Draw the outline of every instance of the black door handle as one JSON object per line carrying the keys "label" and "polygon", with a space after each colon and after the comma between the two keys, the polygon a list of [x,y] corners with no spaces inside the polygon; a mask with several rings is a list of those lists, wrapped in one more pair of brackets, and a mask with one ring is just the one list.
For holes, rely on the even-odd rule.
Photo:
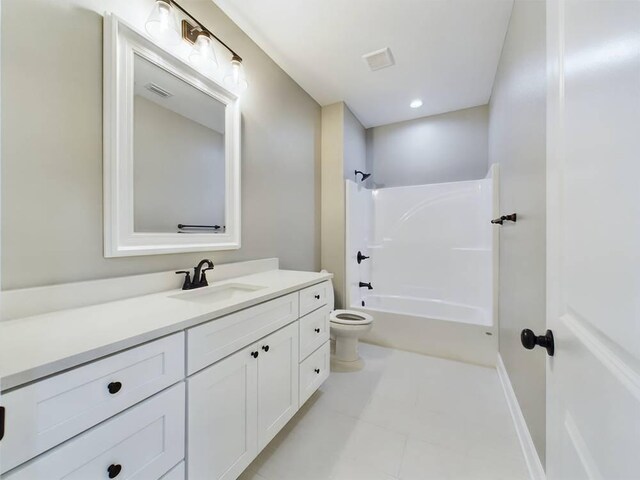
{"label": "black door handle", "polygon": [[318,368],[314,369],[315,373],[318,374],[320,373],[320,369],[316,369]]}
{"label": "black door handle", "polygon": [[315,294],[317,295],[314,295],[315,299],[319,300],[320,299],[320,295],[319,294]]}
{"label": "black door handle", "polygon": [[262,345],[262,350],[265,350],[263,351],[268,352],[270,347],[268,346],[270,345],[264,345],[263,347]]}
{"label": "black door handle", "polygon": [[320,328],[316,328],[313,330],[317,333],[320,333],[321,329],[320,331]]}
{"label": "black door handle", "polygon": [[114,382],[112,382],[108,384],[108,390],[110,394],[114,394],[118,393],[121,389],[122,387],[122,383],[118,381]]}
{"label": "black door handle", "polygon": [[537,345],[542,347],[546,349],[549,356],[554,356],[554,339],[553,334],[551,330],[547,330],[545,336],[536,336],[532,330],[528,329],[524,329],[521,333],[521,342],[524,348],[531,350]]}
{"label": "black door handle", "polygon": [[259,354],[259,352],[257,351],[253,351],[255,352],[251,352],[251,356],[254,358],[257,358]]}
{"label": "black door handle", "polygon": [[120,464],[112,464],[107,468],[108,476],[111,480],[112,479],[116,477],[121,473],[122,467]]}

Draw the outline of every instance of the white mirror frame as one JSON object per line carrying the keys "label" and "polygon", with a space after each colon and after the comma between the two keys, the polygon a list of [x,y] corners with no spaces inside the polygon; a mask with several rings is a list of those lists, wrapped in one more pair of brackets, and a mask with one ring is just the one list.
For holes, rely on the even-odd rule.
{"label": "white mirror frame", "polygon": [[[186,62],[165,50],[112,14],[105,14],[104,33],[104,251],[105,257],[113,257],[239,249],[241,232],[240,207],[240,109],[238,96],[225,88],[214,80],[200,73]],[[225,124],[225,232],[217,234],[209,233],[182,234],[178,233],[134,233],[133,118],[134,54],[139,55],[226,105]]]}

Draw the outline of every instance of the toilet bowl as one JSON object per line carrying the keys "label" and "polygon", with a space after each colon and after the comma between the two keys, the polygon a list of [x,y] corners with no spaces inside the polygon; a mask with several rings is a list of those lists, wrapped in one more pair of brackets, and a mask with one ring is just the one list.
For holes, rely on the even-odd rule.
{"label": "toilet bowl", "polygon": [[373,316],[362,312],[350,310],[334,310],[330,315],[330,330],[331,336],[335,341],[335,349],[334,360],[341,362],[357,362],[360,358],[358,352],[358,339],[371,330],[373,326]]}

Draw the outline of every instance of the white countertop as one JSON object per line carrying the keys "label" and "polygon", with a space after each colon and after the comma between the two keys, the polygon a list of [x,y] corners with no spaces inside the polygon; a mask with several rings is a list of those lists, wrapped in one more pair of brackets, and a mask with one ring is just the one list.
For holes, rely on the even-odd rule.
{"label": "white countertop", "polygon": [[246,284],[264,287],[258,290],[246,293],[239,299],[230,299],[208,304],[169,298],[181,290],[174,290],[100,304],[0,322],[0,390],[4,391],[38,379],[93,360],[228,314],[330,279],[333,275],[325,273],[273,270],[211,283],[211,287],[232,283]]}

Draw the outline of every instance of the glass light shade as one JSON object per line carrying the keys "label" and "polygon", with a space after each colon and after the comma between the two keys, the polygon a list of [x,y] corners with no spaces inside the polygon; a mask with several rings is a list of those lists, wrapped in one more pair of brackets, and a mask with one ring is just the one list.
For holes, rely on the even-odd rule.
{"label": "glass light shade", "polygon": [[149,34],[159,42],[166,45],[175,45],[179,43],[181,36],[177,20],[171,4],[166,0],[157,0],[146,22],[146,29]]}
{"label": "glass light shade", "polygon": [[202,69],[209,72],[217,68],[218,64],[214,49],[212,40],[206,32],[201,32],[198,36],[189,57],[190,62],[196,65]]}
{"label": "glass light shade", "polygon": [[244,91],[248,87],[248,83],[246,77],[241,61],[235,58],[231,59],[231,65],[229,74],[225,76],[224,83],[229,87],[235,89],[239,91]]}

